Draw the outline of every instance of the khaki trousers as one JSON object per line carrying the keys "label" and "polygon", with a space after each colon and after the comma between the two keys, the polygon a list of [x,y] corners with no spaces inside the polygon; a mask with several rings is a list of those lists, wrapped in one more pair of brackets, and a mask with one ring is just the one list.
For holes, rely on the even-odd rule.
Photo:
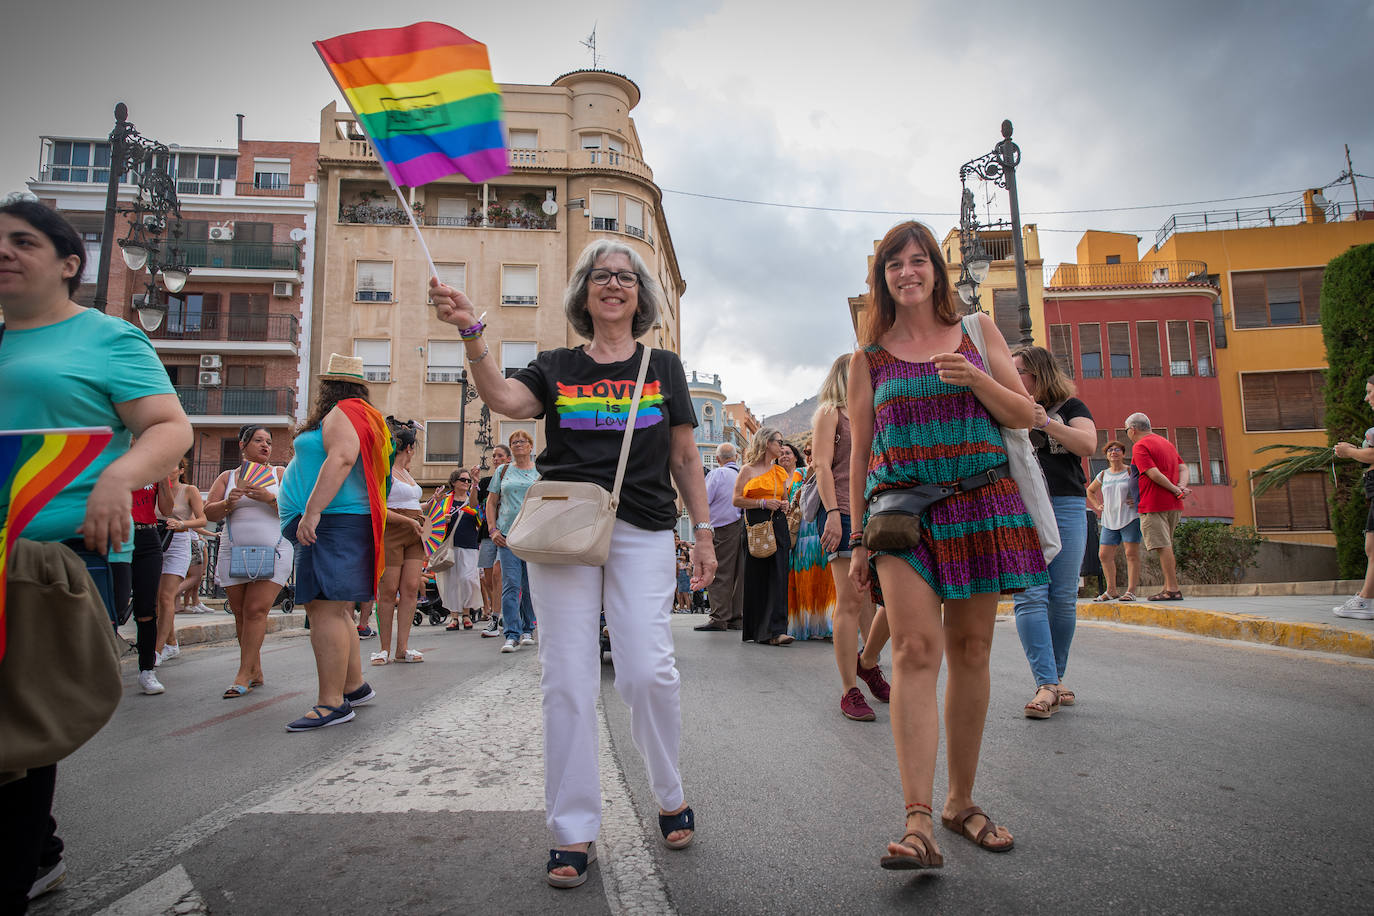
{"label": "khaki trousers", "polygon": [[718,565],[715,578],[709,586],[710,622],[722,626],[741,627],[743,622],[743,608],[744,586],[743,574],[744,520],[742,516],[734,522],[713,529],[713,541]]}

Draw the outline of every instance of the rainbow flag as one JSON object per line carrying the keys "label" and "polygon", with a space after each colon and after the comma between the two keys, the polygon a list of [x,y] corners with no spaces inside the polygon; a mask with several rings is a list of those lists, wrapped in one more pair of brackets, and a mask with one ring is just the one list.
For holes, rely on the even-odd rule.
{"label": "rainbow flag", "polygon": [[386,519],[386,498],[391,487],[391,469],[395,454],[395,444],[384,418],[372,405],[362,399],[350,398],[338,402],[337,406],[349,420],[359,438],[360,444],[359,461],[363,462],[363,474],[367,488],[374,543],[374,593],[386,565],[384,539]]}
{"label": "rainbow flag", "polygon": [[0,529],[0,660],[4,656],[6,645],[6,618],[4,578],[14,543],[37,513],[99,455],[112,438],[111,427],[25,430],[0,432],[0,495],[7,503]]}
{"label": "rainbow flag", "polygon": [[421,22],[406,27],[355,32],[313,43],[395,185],[417,187],[458,171],[475,184],[508,172],[500,91],[493,80],[486,46],[450,27],[432,22]]}
{"label": "rainbow flag", "polygon": [[452,510],[453,498],[453,491],[448,491],[441,496],[431,501],[425,512],[425,538],[424,545],[427,557],[432,556],[445,539],[447,518]]}
{"label": "rainbow flag", "polygon": [[278,482],[275,474],[269,466],[250,461],[244,461],[237,476],[237,485],[243,487],[268,487]]}

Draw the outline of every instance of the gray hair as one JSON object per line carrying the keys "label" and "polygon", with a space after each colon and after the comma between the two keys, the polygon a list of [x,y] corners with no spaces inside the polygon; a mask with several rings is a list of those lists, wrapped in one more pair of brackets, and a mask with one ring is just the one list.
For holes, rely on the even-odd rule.
{"label": "gray hair", "polygon": [[727,442],[723,442],[717,446],[715,453],[717,462],[721,464],[728,463],[735,460],[736,456],[736,450],[734,444]]}
{"label": "gray hair", "polygon": [[1145,432],[1150,432],[1152,428],[1151,423],[1147,415],[1141,412],[1137,412],[1130,415],[1125,422],[1127,428],[1134,429]]}
{"label": "gray hair", "polygon": [[564,308],[567,319],[575,331],[588,340],[593,339],[594,329],[587,305],[587,290],[590,272],[598,261],[613,254],[624,254],[629,258],[633,270],[639,278],[637,299],[638,306],[632,322],[631,333],[637,339],[651,328],[659,316],[663,292],[644,261],[637,252],[624,242],[610,239],[602,239],[593,242],[584,249],[570,276],[564,299]]}

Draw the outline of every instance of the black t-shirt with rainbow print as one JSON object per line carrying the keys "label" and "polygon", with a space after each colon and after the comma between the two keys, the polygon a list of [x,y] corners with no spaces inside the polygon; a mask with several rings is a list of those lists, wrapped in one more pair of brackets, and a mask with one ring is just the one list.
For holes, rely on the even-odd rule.
{"label": "black t-shirt with rainbow print", "polygon": [[[541,479],[560,481],[589,481],[612,490],[623,435],[630,409],[644,345],[638,344],[631,359],[611,364],[598,364],[581,348],[561,348],[542,352],[514,377],[528,387],[542,403],[543,447],[535,462]],[[672,426],[697,424],[680,357],[671,351],[655,349],[651,355],[617,513],[619,518],[645,530],[668,530],[677,520],[676,497],[669,471]]]}

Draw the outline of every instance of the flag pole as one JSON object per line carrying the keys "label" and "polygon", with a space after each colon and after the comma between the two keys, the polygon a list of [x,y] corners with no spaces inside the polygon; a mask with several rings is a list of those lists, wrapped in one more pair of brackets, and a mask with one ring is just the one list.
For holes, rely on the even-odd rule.
{"label": "flag pole", "polygon": [[410,204],[393,179],[385,163],[381,163],[383,171],[401,203],[402,207],[406,214],[419,242],[430,268],[431,273],[435,280],[439,279],[436,265],[426,242],[423,236]]}

